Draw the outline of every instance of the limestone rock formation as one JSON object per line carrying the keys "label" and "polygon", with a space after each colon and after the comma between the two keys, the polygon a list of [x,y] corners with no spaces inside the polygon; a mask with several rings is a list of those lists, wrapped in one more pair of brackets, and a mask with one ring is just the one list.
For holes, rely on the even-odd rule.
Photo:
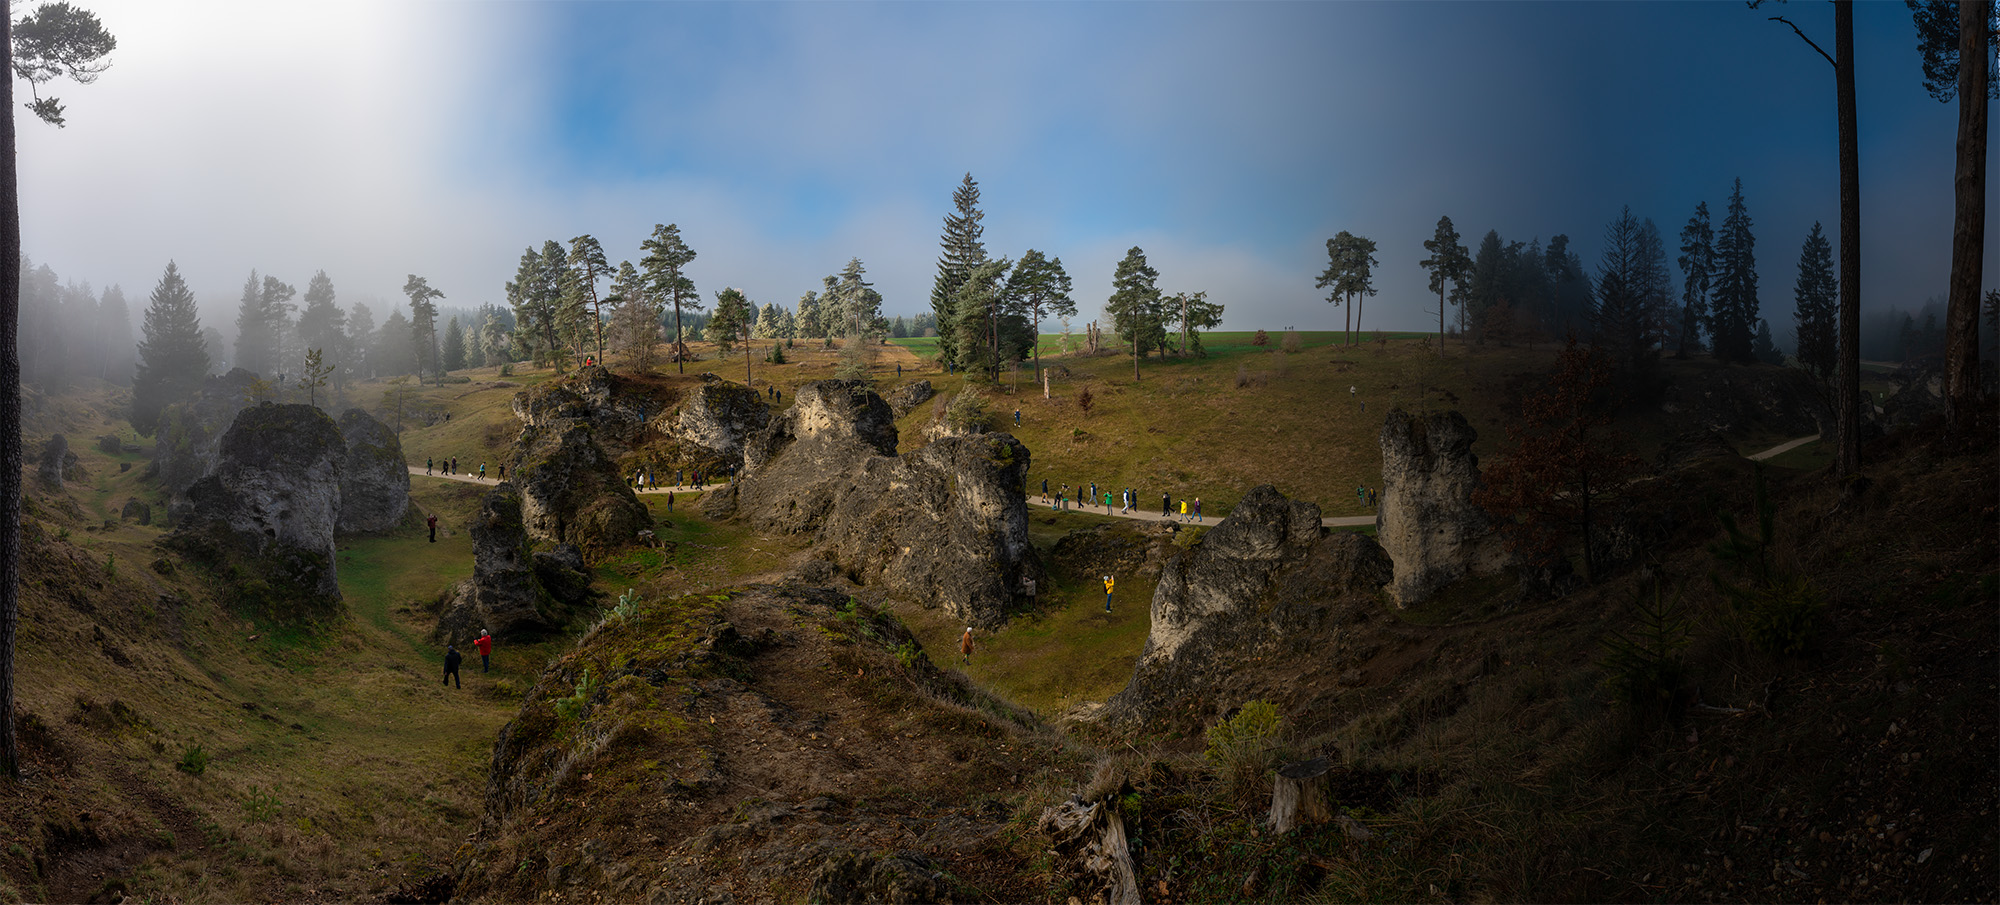
{"label": "limestone rock formation", "polygon": [[919,379],[902,385],[891,391],[885,399],[898,417],[905,415],[934,396],[934,390],[928,379]]}
{"label": "limestone rock formation", "polygon": [[530,554],[521,493],[511,484],[502,483],[487,493],[469,529],[474,548],[474,575],[458,584],[448,595],[432,638],[435,643],[468,644],[484,629],[504,638],[545,633],[561,626],[563,601],[550,594],[541,579],[539,558],[548,554]]}
{"label": "limestone rock formation", "polygon": [[334,542],[346,445],[332,418],[310,405],[266,403],[242,410],[220,439],[214,471],[189,487],[187,512],[169,543],[193,557],[219,567],[236,567],[239,597],[287,615],[321,616],[341,601],[335,573]]}
{"label": "limestone rock formation", "polygon": [[1471,502],[1471,494],[1480,482],[1477,458],[1470,449],[1478,434],[1457,411],[1418,416],[1396,409],[1387,416],[1380,434],[1383,489],[1376,523],[1378,540],[1395,566],[1389,593],[1400,607],[1420,602],[1440,587],[1465,575],[1492,572],[1505,567],[1509,560],[1505,545],[1482,510]]}
{"label": "limestone rock formation", "polygon": [[741,515],[760,531],[817,534],[822,554],[857,582],[882,585],[892,593],[927,606],[943,606],[957,618],[980,625],[997,625],[1027,578],[1042,579],[1040,563],[1029,542],[1023,484],[1030,453],[1017,439],[1003,433],[943,440],[907,457],[895,457],[896,431],[889,406],[862,382],[830,380],[804,385],[795,391],[794,404],[748,441],[742,478],[703,497],[702,512],[719,517]]}
{"label": "limestone rock formation", "polygon": [[149,505],[135,497],[128,499],[121,509],[121,518],[133,521],[142,526],[151,525],[152,511]]}
{"label": "limestone rock formation", "polygon": [[70,450],[63,434],[55,433],[47,441],[38,460],[37,479],[44,487],[54,490],[62,490],[65,480],[81,480],[87,476],[76,454]]}
{"label": "limestone rock formation", "polygon": [[532,538],[574,545],[593,558],[638,541],[638,532],[651,528],[651,515],[635,496],[618,467],[596,440],[592,404],[570,386],[553,386],[517,394],[512,407],[524,426],[516,445],[517,457],[510,471],[520,492],[525,527]]}
{"label": "limestone rock formation", "polygon": [[341,532],[365,532],[386,530],[400,523],[408,509],[410,481],[399,440],[394,431],[356,407],[343,413],[338,423],[346,448],[340,488],[341,500],[337,526]]}
{"label": "limestone rock formation", "polygon": [[225,375],[210,375],[193,397],[169,406],[162,414],[156,437],[152,472],[173,501],[183,497],[194,482],[209,474],[214,467],[222,437],[247,403],[258,375],[237,367]]}
{"label": "limestone rock formation", "polygon": [[758,391],[742,385],[720,380],[704,383],[687,394],[673,413],[662,421],[661,430],[671,440],[683,446],[683,459],[691,463],[702,462],[739,466],[743,463],[745,442],[751,435],[767,426],[771,417],[769,405]]}
{"label": "limestone rock formation", "polygon": [[1192,702],[1238,704],[1243,698],[1228,699],[1238,665],[1255,656],[1282,668],[1285,658],[1322,659],[1331,606],[1345,599],[1369,599],[1392,575],[1391,563],[1372,539],[1354,533],[1324,533],[1317,505],[1288,499],[1268,484],[1255,488],[1192,549],[1170,559],[1162,569],[1151,605],[1151,630],[1129,686],[1105,704],[1103,717],[1118,722],[1147,720]]}

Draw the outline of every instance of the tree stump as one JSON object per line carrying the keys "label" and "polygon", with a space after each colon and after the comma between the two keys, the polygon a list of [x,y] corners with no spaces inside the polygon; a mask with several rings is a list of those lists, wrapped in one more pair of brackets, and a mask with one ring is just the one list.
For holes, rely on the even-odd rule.
{"label": "tree stump", "polygon": [[1297,826],[1310,826],[1325,823],[1332,819],[1328,774],[1330,762],[1326,756],[1282,767],[1277,771],[1269,820],[1273,833],[1285,834]]}

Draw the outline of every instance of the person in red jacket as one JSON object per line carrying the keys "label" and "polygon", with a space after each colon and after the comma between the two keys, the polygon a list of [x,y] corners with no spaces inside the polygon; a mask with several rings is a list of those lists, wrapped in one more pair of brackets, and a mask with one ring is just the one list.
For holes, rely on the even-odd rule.
{"label": "person in red jacket", "polygon": [[489,631],[483,629],[481,634],[473,644],[481,657],[483,674],[489,670],[490,657],[492,646],[492,638]]}

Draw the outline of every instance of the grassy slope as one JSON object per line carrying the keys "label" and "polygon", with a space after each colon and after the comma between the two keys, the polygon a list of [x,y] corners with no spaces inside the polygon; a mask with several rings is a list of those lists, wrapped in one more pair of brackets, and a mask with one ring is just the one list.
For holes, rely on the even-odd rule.
{"label": "grassy slope", "polygon": [[[72,534],[57,546],[85,562],[111,561],[118,581],[86,591],[75,576],[27,591],[20,670],[23,708],[50,725],[54,762],[71,757],[74,772],[48,771],[41,804],[72,813],[109,810],[119,819],[103,837],[141,840],[126,879],[160,898],[343,898],[378,894],[421,865],[443,857],[476,815],[491,734],[514,713],[514,697],[558,647],[502,646],[501,674],[450,695],[430,683],[438,670],[421,601],[469,570],[469,547],[460,527],[476,504],[477,488],[417,477],[417,503],[440,513],[447,530],[435,549],[415,534],[347,541],[340,566],[355,620],[330,640],[297,639],[235,617],[191,576],[160,577],[140,570],[159,531],[128,525],[88,533],[129,496],[148,497],[134,456],[96,454],[83,438],[118,428],[94,413],[116,406],[112,399],[50,400],[30,429],[32,451],[49,429],[67,430],[94,477],[72,493],[87,517],[62,521]],[[1498,391],[1506,375],[1537,366],[1548,350],[1451,350],[1444,361],[1410,341],[1345,348],[1309,334],[1304,351],[1285,356],[1215,336],[1207,361],[1147,361],[1136,385],[1124,358],[1065,359],[1070,376],[1048,401],[1028,389],[994,398],[991,410],[1024,412],[1019,434],[1036,453],[1035,478],[1125,485],[1204,497],[1216,511],[1259,481],[1321,503],[1329,514],[1359,514],[1351,489],[1380,475],[1373,434],[1388,405],[1464,408],[1481,431],[1480,452],[1489,456],[1501,439]],[[1038,613],[981,642],[969,675],[1046,714],[1121,688],[1145,636],[1143,582],[1121,576],[1120,604],[1108,620],[1090,580],[1062,575]],[[780,566],[797,547],[689,516],[686,497],[662,538],[677,542],[663,560],[642,552],[598,569],[599,584],[614,594],[643,575],[660,582],[648,591],[679,593]],[[462,465],[497,462],[512,434],[511,387],[547,378],[531,369],[503,379],[489,369],[469,383],[411,390],[414,404],[452,411],[452,420],[406,427],[406,458],[458,453]],[[35,810],[17,807],[4,815],[19,852],[5,865],[17,895],[46,898],[94,892],[87,857],[66,856],[73,869],[36,872]],[[799,347],[785,366],[756,363],[757,383],[786,387],[832,375],[834,355]],[[88,640],[95,622],[117,639],[153,637],[172,622],[179,644],[127,644],[136,667],[114,670]],[[910,349],[874,349],[879,385],[893,387],[895,362],[949,394],[964,380],[930,371]],[[959,627],[918,611],[911,625],[932,652],[953,651]],[[1038,547],[1094,517],[1043,512],[1034,527]],[[196,743],[216,758],[200,778],[171,768]],[[93,722],[114,698],[139,715],[137,724]],[[86,613],[65,596],[133,603],[115,612]],[[1773,464],[1812,466],[1824,454],[1815,443]],[[176,613],[143,604],[163,588],[187,601]],[[696,365],[740,380],[741,356]],[[1429,755],[1376,751],[1384,762],[1419,768]],[[901,424],[907,449],[929,412],[921,408]],[[160,804],[136,790],[142,785],[162,789],[181,805]],[[1084,386],[1098,399],[1087,419],[1074,402]],[[1592,686],[1550,676],[1575,701]],[[380,383],[355,387],[355,400],[380,399]]]}

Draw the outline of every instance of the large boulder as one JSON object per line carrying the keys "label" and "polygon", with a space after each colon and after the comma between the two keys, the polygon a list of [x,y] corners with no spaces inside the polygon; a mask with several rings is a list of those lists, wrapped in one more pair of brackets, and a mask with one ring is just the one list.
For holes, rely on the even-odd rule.
{"label": "large boulder", "polygon": [[521,495],[524,524],[531,538],[576,546],[593,559],[638,541],[640,531],[652,528],[651,516],[629,487],[619,469],[596,440],[588,404],[572,390],[558,389],[517,394],[513,409],[525,425],[516,445],[517,457],[510,471]]}
{"label": "large boulder", "polygon": [[926,379],[918,379],[904,384],[891,391],[885,400],[898,417],[905,415],[934,396],[935,392],[930,382]]}
{"label": "large boulder", "polygon": [[515,414],[529,427],[542,427],[559,422],[582,421],[592,425],[597,442],[620,453],[641,445],[649,421],[666,406],[654,394],[629,379],[615,376],[602,366],[584,367],[563,379],[517,394],[514,404]]}
{"label": "large boulder", "polygon": [[1397,409],[1388,414],[1380,433],[1383,489],[1376,522],[1378,542],[1395,565],[1390,597],[1401,607],[1426,600],[1435,590],[1465,575],[1494,572],[1510,564],[1505,544],[1484,512],[1470,500],[1480,481],[1477,456],[1470,449],[1478,434],[1456,410],[1419,416]]}
{"label": "large boulder", "polygon": [[1374,541],[1356,533],[1323,531],[1317,505],[1288,499],[1268,484],[1253,488],[1226,517],[1191,549],[1171,558],[1162,569],[1151,605],[1151,629],[1128,686],[1106,703],[1101,715],[1115,721],[1145,721],[1168,713],[1206,712],[1208,704],[1233,705],[1264,690],[1234,688],[1246,679],[1239,667],[1254,659],[1282,672],[1287,661],[1302,663],[1325,658],[1330,609],[1340,602],[1368,601],[1393,573],[1387,557]]}
{"label": "large boulder", "polygon": [[82,480],[86,475],[77,455],[69,449],[65,436],[56,432],[45,444],[42,453],[38,460],[37,479],[46,489],[59,490],[63,488],[65,480]]}
{"label": "large boulder", "polygon": [[816,535],[823,555],[855,581],[883,586],[893,594],[930,607],[942,606],[960,620],[996,626],[1026,579],[1042,579],[1042,567],[1028,540],[1023,485],[1030,453],[1017,439],[1003,433],[939,441],[908,457],[896,457],[897,434],[889,406],[862,382],[830,380],[800,386],[791,406],[745,444],[745,468],[740,479],[703,497],[703,512],[720,517],[741,516],[759,531]]}
{"label": "large boulder", "polygon": [[691,462],[703,461],[739,467],[744,461],[744,446],[749,437],[769,424],[771,416],[770,407],[763,394],[749,387],[725,381],[709,381],[699,386],[685,396],[676,410],[662,421],[660,429],[668,438],[682,446],[682,459]]}
{"label": "large boulder", "polygon": [[[242,368],[234,368],[225,375],[209,375],[192,397],[169,406],[162,413],[156,435],[152,472],[173,501],[183,497],[190,486],[213,470],[222,436],[251,398],[257,375]],[[170,515],[177,508],[170,506]]]}
{"label": "large boulder", "polygon": [[356,407],[343,413],[338,423],[346,448],[341,484],[341,504],[337,525],[340,532],[367,532],[387,530],[400,523],[408,510],[410,478],[398,437],[389,427]]}
{"label": "large boulder", "polygon": [[448,595],[432,638],[435,643],[466,645],[484,629],[504,638],[545,633],[562,625],[559,602],[548,593],[538,575],[523,517],[523,502],[520,492],[511,484],[504,483],[487,492],[469,529],[474,549],[474,576],[459,583]]}
{"label": "large boulder", "polygon": [[220,440],[214,471],[189,487],[187,512],[169,541],[170,545],[225,572],[236,583],[235,594],[244,603],[263,606],[277,616],[327,616],[342,600],[336,579],[334,537],[340,505],[340,487],[347,447],[334,420],[312,405],[266,403],[242,410]]}

